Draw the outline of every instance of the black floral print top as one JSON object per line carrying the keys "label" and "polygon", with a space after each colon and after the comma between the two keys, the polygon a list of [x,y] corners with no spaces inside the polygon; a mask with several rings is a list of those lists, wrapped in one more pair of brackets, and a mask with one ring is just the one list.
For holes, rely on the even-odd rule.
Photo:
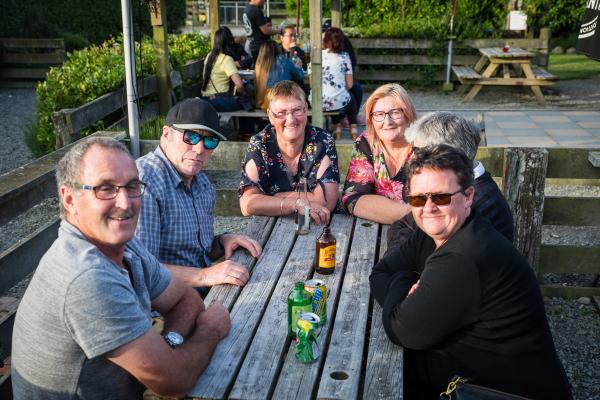
{"label": "black floral print top", "polygon": [[[279,192],[285,192],[294,191],[301,177],[307,177],[310,192],[314,191],[317,184],[328,183],[340,183],[337,154],[333,137],[330,133],[320,128],[308,125],[305,129],[305,135],[303,149],[298,162],[298,170],[296,175],[288,177],[287,169],[283,161],[282,155],[277,143],[275,128],[269,124],[260,132],[252,137],[242,163],[242,177],[238,193],[240,197],[246,188],[251,186],[256,187],[262,192],[268,195],[273,195]],[[253,159],[258,169],[258,182],[251,181],[246,174],[245,170],[246,164]],[[319,180],[315,176],[325,155],[329,157],[331,164]]]}

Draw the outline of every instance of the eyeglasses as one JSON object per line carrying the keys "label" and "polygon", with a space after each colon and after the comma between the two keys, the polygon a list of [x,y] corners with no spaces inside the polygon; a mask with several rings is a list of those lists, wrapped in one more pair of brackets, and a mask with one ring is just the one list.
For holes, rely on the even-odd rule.
{"label": "eyeglasses", "polygon": [[305,112],[305,108],[301,107],[299,108],[295,108],[291,110],[284,110],[277,112],[273,112],[273,111],[269,109],[269,110],[274,117],[281,120],[286,119],[286,118],[288,114],[292,114],[294,117],[299,118],[303,116]]}
{"label": "eyeglasses", "polygon": [[402,108],[396,108],[398,109],[393,109],[388,111],[388,112],[381,111],[373,112],[371,114],[372,119],[376,122],[382,122],[385,120],[386,116],[388,116],[393,120],[399,120],[403,118],[404,118],[405,114]]}
{"label": "eyeglasses", "polygon": [[433,201],[434,204],[438,206],[447,205],[451,203],[452,196],[458,193],[464,193],[464,189],[460,189],[453,193],[427,193],[420,195],[411,195],[407,196],[407,201],[411,206],[416,207],[423,207],[426,203],[429,198]]}
{"label": "eyeglasses", "polygon": [[292,38],[297,38],[297,34],[285,34],[282,36]]}
{"label": "eyeglasses", "polygon": [[202,139],[205,149],[210,150],[215,149],[218,145],[220,141],[218,137],[210,135],[203,135],[202,133],[190,130],[181,130],[173,127],[171,128],[177,131],[183,133],[183,140],[185,144],[192,145],[197,145]]}
{"label": "eyeglasses", "polygon": [[103,184],[95,186],[85,185],[82,184],[76,185],[76,188],[84,190],[93,190],[97,199],[104,200],[110,200],[116,198],[120,189],[124,188],[129,198],[138,198],[142,196],[146,188],[146,184],[142,182],[135,182],[127,185],[123,185]]}

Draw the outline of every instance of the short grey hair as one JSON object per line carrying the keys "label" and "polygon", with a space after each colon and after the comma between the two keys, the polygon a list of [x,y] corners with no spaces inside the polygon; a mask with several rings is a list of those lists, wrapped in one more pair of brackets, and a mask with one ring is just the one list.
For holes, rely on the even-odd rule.
{"label": "short grey hair", "polygon": [[426,146],[430,146],[444,144],[462,150],[471,160],[475,159],[480,139],[479,131],[474,123],[456,114],[448,112],[435,112],[423,116],[410,125],[405,132],[405,139],[410,143],[414,143],[418,138]]}
{"label": "short grey hair", "polygon": [[99,146],[104,149],[112,149],[123,152],[133,159],[127,147],[122,143],[110,137],[91,137],[91,138],[80,140],[66,153],[58,163],[56,169],[56,177],[60,209],[60,215],[64,218],[66,211],[62,203],[60,188],[63,185],[73,187],[78,184],[81,177],[81,172],[83,168],[82,162],[83,158],[90,148],[94,146]]}

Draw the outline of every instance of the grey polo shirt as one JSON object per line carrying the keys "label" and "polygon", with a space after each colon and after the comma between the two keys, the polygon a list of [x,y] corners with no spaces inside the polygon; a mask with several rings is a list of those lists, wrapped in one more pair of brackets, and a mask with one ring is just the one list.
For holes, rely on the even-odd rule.
{"label": "grey polo shirt", "polygon": [[85,238],[79,230],[66,221],[62,221],[57,239],[42,258],[17,311],[13,332],[12,369],[13,392],[15,399],[117,399],[140,398],[144,388],[133,376],[105,358],[105,354],[139,337],[151,329],[151,301],[157,298],[169,285],[172,276],[135,238],[127,244],[124,259],[132,271],[133,286],[126,270],[116,265]]}

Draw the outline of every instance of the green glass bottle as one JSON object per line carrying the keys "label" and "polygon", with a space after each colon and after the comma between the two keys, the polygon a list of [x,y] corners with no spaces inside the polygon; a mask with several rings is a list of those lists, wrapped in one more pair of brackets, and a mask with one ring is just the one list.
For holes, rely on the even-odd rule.
{"label": "green glass bottle", "polygon": [[312,312],[312,308],[311,304],[312,298],[310,293],[304,289],[304,282],[296,282],[294,288],[290,293],[288,297],[288,336],[295,338],[296,334],[296,328],[297,322],[301,314],[307,312]]}

